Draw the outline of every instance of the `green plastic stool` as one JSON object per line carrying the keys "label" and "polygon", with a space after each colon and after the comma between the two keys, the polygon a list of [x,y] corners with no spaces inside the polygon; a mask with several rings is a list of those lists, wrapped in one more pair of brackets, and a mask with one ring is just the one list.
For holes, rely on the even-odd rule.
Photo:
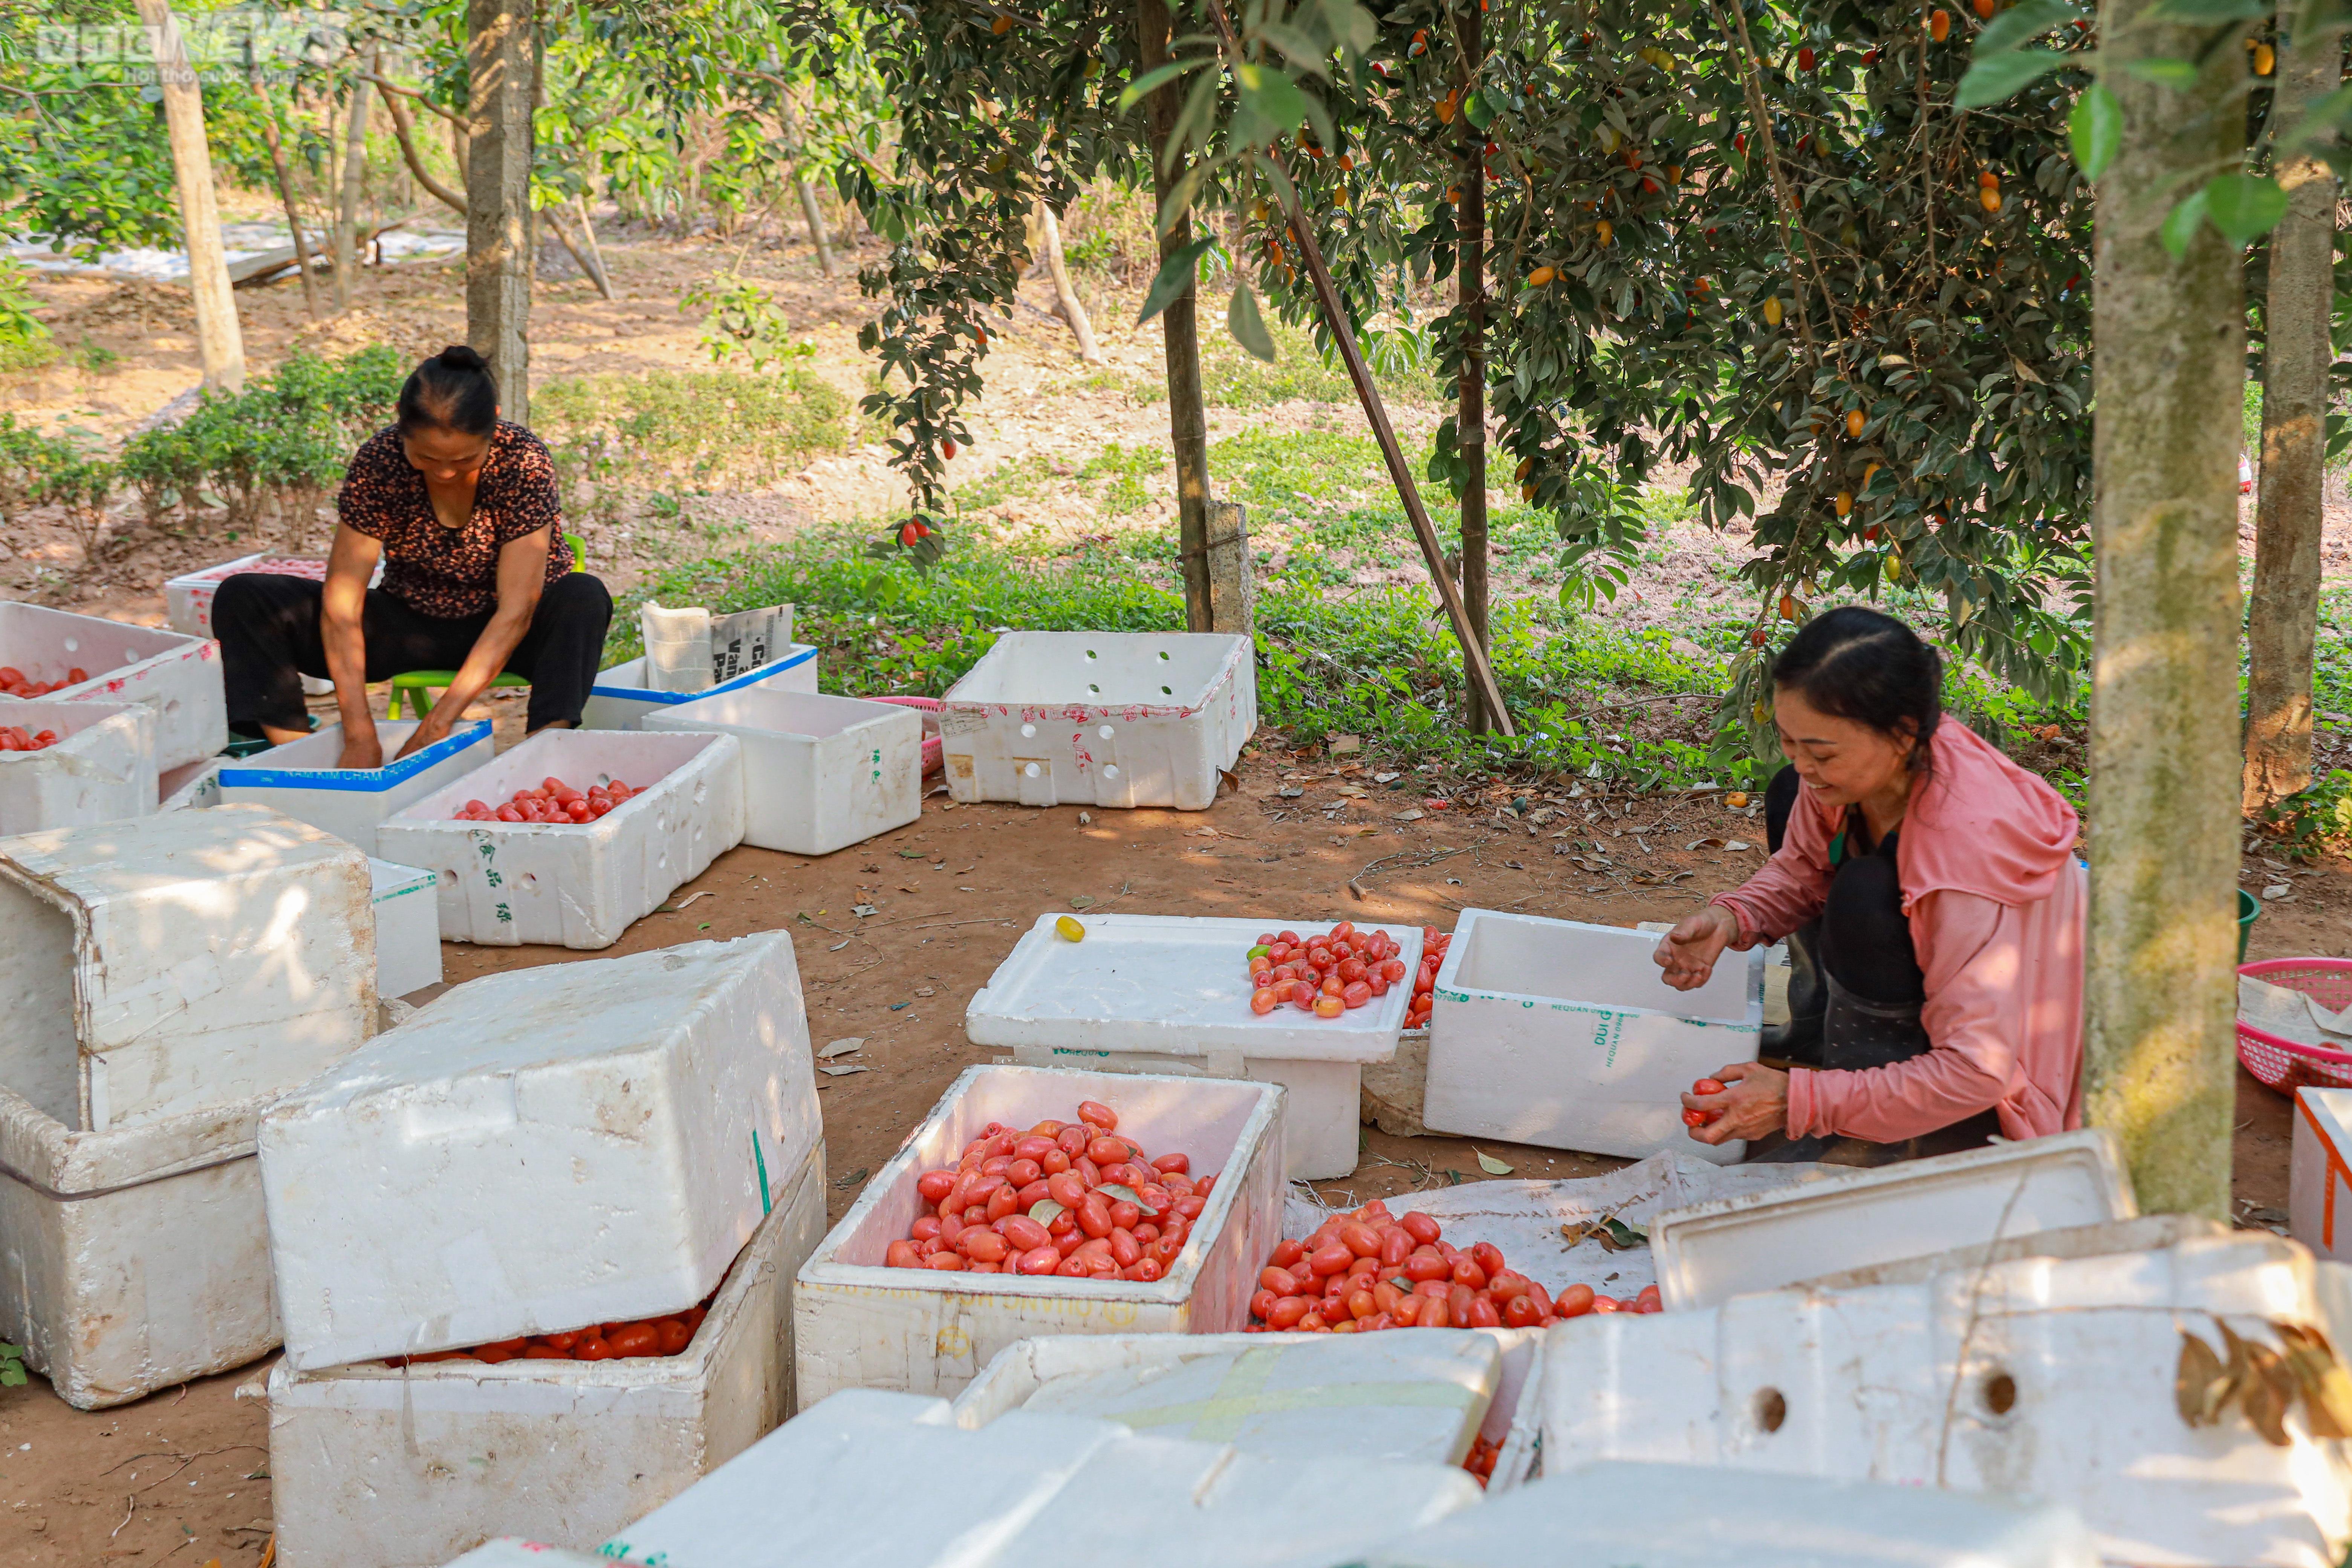
{"label": "green plastic stool", "polygon": [[[412,717],[421,721],[430,711],[436,692],[446,691],[454,681],[456,671],[445,669],[410,671],[393,677],[387,719],[399,720],[404,700]],[[530,683],[524,677],[503,671],[491,680],[490,689],[527,687]],[[584,546],[577,537],[567,533],[562,537],[572,551],[574,572],[581,570],[584,558]]]}

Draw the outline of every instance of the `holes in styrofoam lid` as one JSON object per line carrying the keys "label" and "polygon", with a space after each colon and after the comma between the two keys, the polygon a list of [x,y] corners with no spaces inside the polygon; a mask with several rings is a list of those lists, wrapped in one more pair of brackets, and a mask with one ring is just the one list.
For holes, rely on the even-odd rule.
{"label": "holes in styrofoam lid", "polygon": [[445,887],[455,887],[458,879],[457,872],[453,868],[444,868],[437,874],[438,884]]}
{"label": "holes in styrofoam lid", "polygon": [[1105,779],[1116,779],[1118,775],[1119,770],[1117,764],[1106,764],[1102,771]]}
{"label": "holes in styrofoam lid", "polygon": [[1767,1434],[1777,1432],[1785,1422],[1788,1415],[1788,1406],[1785,1395],[1777,1388],[1767,1386],[1758,1391],[1751,1403],[1751,1416],[1757,1427]]}
{"label": "holes in styrofoam lid", "polygon": [[163,712],[167,717],[176,715],[181,710],[183,706],[182,699],[171,698],[166,700],[163,705]]}
{"label": "holes in styrofoam lid", "polygon": [[1160,689],[1164,696],[1165,695],[1172,696],[1172,688],[1164,684]]}
{"label": "holes in styrofoam lid", "polygon": [[1097,659],[1098,656],[1097,650],[1090,648],[1084,651],[1084,658],[1090,662]]}
{"label": "holes in styrofoam lid", "polygon": [[1979,1394],[1986,1412],[1995,1416],[2006,1415],[2016,1405],[2019,1392],[2014,1378],[2006,1371],[1995,1369],[1984,1377],[1979,1385]]}
{"label": "holes in styrofoam lid", "polygon": [[1105,724],[1099,727],[1097,732],[1098,738],[1106,740],[1111,739],[1115,733],[1112,725]]}
{"label": "holes in styrofoam lid", "polygon": [[535,890],[540,881],[535,872],[524,871],[518,879],[520,887],[526,891]]}
{"label": "holes in styrofoam lid", "polygon": [[1024,722],[1021,727],[1021,734],[1024,739],[1034,738],[1036,732],[1035,725],[1032,722]]}
{"label": "holes in styrofoam lid", "polygon": [[663,851],[657,854],[656,862],[657,869],[667,869],[667,852]]}
{"label": "holes in styrofoam lid", "polygon": [[64,649],[68,653],[79,651],[80,644],[77,637],[68,636],[63,642]]}
{"label": "holes in styrofoam lid", "polygon": [[1024,764],[1022,770],[1024,776],[1034,778],[1040,776],[1040,768],[1038,763],[1032,762]]}
{"label": "holes in styrofoam lid", "polygon": [[1090,694],[1100,695],[1101,689],[1098,684],[1089,684],[1088,689]]}
{"label": "holes in styrofoam lid", "polygon": [[1159,659],[1163,662],[1171,661],[1171,656],[1167,650],[1161,649],[1158,654]]}

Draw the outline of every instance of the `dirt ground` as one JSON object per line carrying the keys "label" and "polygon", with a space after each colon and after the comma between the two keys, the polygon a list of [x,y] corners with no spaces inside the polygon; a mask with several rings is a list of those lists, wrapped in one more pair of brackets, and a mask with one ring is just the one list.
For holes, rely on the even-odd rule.
{"label": "dirt ground", "polygon": [[[1002,1054],[970,1043],[961,1026],[966,1004],[1038,914],[1091,898],[1093,909],[1140,913],[1251,916],[1277,926],[1353,919],[1451,926],[1462,907],[1497,908],[1621,925],[1679,917],[1760,861],[1760,824],[1708,798],[1605,804],[1589,826],[1584,799],[1563,800],[1545,824],[1526,820],[1547,807],[1540,791],[1510,816],[1511,792],[1457,796],[1439,810],[1412,773],[1390,791],[1370,782],[1379,764],[1290,754],[1263,737],[1242,764],[1239,787],[1203,814],[955,805],[934,795],[915,825],[815,860],[750,848],[733,850],[604,954],[444,944],[446,984],[517,967],[565,963],[781,928],[793,933],[814,1044],[858,1036],[867,1072],[819,1079],[829,1152],[828,1219],[838,1219],[960,1070]],[[267,1404],[257,1394],[267,1362],[93,1415],[70,1410],[39,1380],[0,1394],[0,1561],[39,1568],[109,1562],[255,1568],[268,1540]],[[1392,1138],[1367,1126],[1358,1172],[1318,1190],[1358,1201],[1443,1182],[1484,1179],[1475,1152],[1499,1157],[1522,1179],[1597,1174],[1622,1162],[1549,1150],[1434,1137]],[[2241,1207],[2284,1210],[2289,1101],[2241,1075],[2237,1169]],[[2334,874],[2257,926],[2253,955],[2345,952],[2351,895]],[[1606,840],[1623,871],[1587,873],[1549,836],[1569,822]]]}
{"label": "dirt ground", "polygon": [[[1265,734],[1242,764],[1239,788],[1204,814],[956,806],[935,795],[915,826],[814,861],[749,848],[734,850],[604,955],[780,928],[794,934],[815,1044],[859,1036],[866,1072],[820,1080],[830,1159],[829,1217],[838,1218],[960,1069],[999,1054],[970,1044],[961,1026],[966,1002],[1039,913],[1089,898],[1097,910],[1251,916],[1276,925],[1369,919],[1451,926],[1459,909],[1476,905],[1620,924],[1678,917],[1759,862],[1762,825],[1709,797],[1610,803],[1587,824],[1590,798],[1502,787],[1475,795],[1414,773],[1381,786],[1379,762],[1292,753]],[[69,1410],[38,1380],[0,1394],[0,1562],[33,1568],[99,1563],[254,1568],[270,1540],[264,1363],[95,1415]],[[1095,313],[1109,366],[1077,367],[1036,283],[992,360],[972,471],[1034,454],[1065,472],[1112,442],[1165,443],[1165,408],[1118,389],[1121,377],[1155,378],[1160,345],[1113,309]],[[0,385],[0,408],[118,439],[197,380],[185,294],[175,289],[70,279],[39,285],[53,331],[121,356],[102,374],[63,365]],[[682,285],[730,260],[736,247],[614,235],[605,248],[624,297],[604,303],[576,279],[542,282],[531,334],[538,376],[705,365],[696,327],[673,304]],[[31,513],[0,522],[0,594],[159,625],[165,576],[288,540],[145,532],[90,563],[54,521]],[[263,368],[299,343],[337,353],[376,341],[418,354],[464,335],[459,273],[423,264],[366,274],[350,313],[311,323],[293,286],[238,293],[251,363]],[[870,444],[844,450],[709,503],[749,530],[747,542],[782,538],[811,518],[874,515],[899,502],[898,485]],[[854,396],[866,389],[854,331],[867,312],[850,280],[819,279],[804,249],[787,243],[752,251],[744,269],[772,281],[793,321],[818,347],[813,366]],[[2252,955],[2352,952],[2345,865],[2293,875],[2294,897],[2272,901],[2252,939]],[[1322,1191],[1359,1201],[1437,1182],[1484,1179],[1472,1146],[1457,1138],[1396,1138],[1367,1127],[1359,1171]],[[2236,1177],[2241,1210],[2265,1223],[2285,1207],[2289,1102],[2241,1075]],[[662,544],[634,509],[587,541],[595,569],[621,587],[660,558]],[[446,981],[600,954],[445,945]],[[1549,1150],[1484,1144],[1524,1178],[1592,1175],[1619,1163]],[[1307,405],[1213,415],[1212,435],[1317,417]],[[1049,495],[1005,507],[1003,526],[1071,525]],[[2341,502],[2331,508],[2330,572],[2344,570],[2348,529]],[[1609,845],[1610,864],[1570,857],[1570,826]],[[2252,887],[2290,877],[2250,858]],[[1430,415],[1400,411],[1410,441]],[[499,700],[503,741],[517,704]]]}

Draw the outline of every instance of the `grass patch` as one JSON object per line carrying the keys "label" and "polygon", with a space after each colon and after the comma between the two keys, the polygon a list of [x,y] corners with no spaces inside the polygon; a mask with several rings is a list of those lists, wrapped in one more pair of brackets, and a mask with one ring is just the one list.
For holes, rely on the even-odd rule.
{"label": "grass patch", "polygon": [[706,481],[731,476],[765,476],[778,467],[816,453],[841,449],[852,439],[852,399],[807,369],[794,366],[771,374],[658,371],[559,379],[537,390],[533,413],[554,437],[550,443],[598,472],[646,472]]}
{"label": "grass patch", "polygon": [[[1336,355],[1324,356],[1309,332],[1273,320],[1267,321],[1278,357],[1270,364],[1244,352],[1223,325],[1223,300],[1202,297],[1201,315],[1203,400],[1209,405],[1237,408],[1265,407],[1294,400],[1339,405],[1353,410],[1359,404],[1353,384]],[[1441,392],[1431,371],[1399,362],[1391,369],[1375,368],[1373,380],[1385,401],[1419,405],[1435,402]]]}

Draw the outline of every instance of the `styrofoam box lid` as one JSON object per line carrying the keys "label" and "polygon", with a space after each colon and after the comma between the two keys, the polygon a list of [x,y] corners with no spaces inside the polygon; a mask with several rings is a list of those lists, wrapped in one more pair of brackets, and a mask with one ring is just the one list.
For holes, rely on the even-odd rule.
{"label": "styrofoam box lid", "polygon": [[944,705],[1083,712],[1108,709],[1126,710],[1132,716],[1184,716],[1201,708],[1225,673],[1249,656],[1250,639],[1234,634],[1015,631],[1001,635],[982,659],[943,697]]}
{"label": "styrofoam box lid", "polygon": [[[1474,1503],[1479,1491],[1465,1472],[1445,1467],[1238,1454],[1225,1445],[1139,1436],[1113,1423],[1016,1411],[979,1433],[955,1426],[946,1401],[856,1388],[838,1393],[788,1423],[598,1549],[606,1559],[672,1568],[993,1568],[1066,1558],[1075,1541],[1116,1540],[1121,1563],[1231,1568],[1339,1563],[1395,1530],[1412,1528]],[[952,1485],[908,1484],[909,1477],[954,1477]]]}
{"label": "styrofoam box lid", "polygon": [[814,740],[829,738],[871,724],[914,721],[908,728],[919,730],[922,717],[911,709],[838,696],[786,691],[771,688],[743,688],[740,679],[709,692],[697,695],[664,712],[647,716],[647,721],[664,730],[708,729],[748,735],[778,735]]}
{"label": "styrofoam box lid", "polygon": [[[1047,912],[1040,916],[968,1005],[966,1032],[974,1044],[1090,1049],[1134,1049],[1186,1057],[1234,1049],[1251,1058],[1375,1061],[1392,1056],[1411,994],[1410,983],[1392,984],[1387,994],[1334,1019],[1322,1019],[1286,1005],[1263,1016],[1252,1013],[1245,952],[1269,929],[1328,929],[1328,923],[1273,920]],[[1422,935],[1418,926],[1373,926],[1399,941],[1408,983],[1420,963]],[[1078,919],[1086,939],[1073,943],[1055,929],[1062,918]]]}
{"label": "styrofoam box lid", "polygon": [[323,581],[328,562],[322,558],[289,556],[261,552],[166,579],[165,588],[214,587],[234,574],[256,573],[297,576]]}
{"label": "styrofoam box lid", "polygon": [[633,701],[674,705],[743,689],[815,659],[819,651],[814,645],[793,644],[777,659],[699,692],[677,692],[655,689],[646,683],[646,659],[641,657],[599,672],[592,684],[592,695]]}
{"label": "styrofoam box lid", "polygon": [[432,891],[437,879],[432,870],[400,865],[371,858],[369,862],[373,884],[373,901],[380,906],[392,898],[421,891]]}
{"label": "styrofoam box lid", "polygon": [[361,851],[339,838],[258,805],[226,805],[211,811],[169,813],[98,825],[48,829],[0,840],[0,856],[24,873],[86,902],[255,874],[278,875],[292,868],[359,857]]}
{"label": "styrofoam box lid", "polygon": [[[20,725],[36,735],[43,730],[55,731],[62,746],[74,737],[121,714],[152,713],[149,704],[89,700],[64,705],[0,694],[0,724]],[[0,763],[40,757],[41,752],[0,752]],[[152,751],[152,735],[146,743]]]}
{"label": "styrofoam box lid", "polygon": [[1761,1026],[1762,952],[1726,953],[1705,985],[1687,993],[1666,986],[1653,956],[1659,936],[1624,928],[1479,909],[1464,910],[1434,984],[1442,999],[1496,999],[1538,1005],[1662,1015],[1689,1023],[1754,1030]]}
{"label": "styrofoam box lid", "polygon": [[1730,1297],[1769,1290],[1822,1276],[2032,1233],[2137,1217],[2137,1205],[2114,1135],[2104,1129],[2085,1129],[2019,1142],[2003,1143],[1696,1205],[1660,1215],[1651,1226],[1651,1245],[1664,1303],[1669,1310],[1715,1305]]}
{"label": "styrofoam box lid", "polygon": [[1371,1551],[1361,1560],[1371,1568],[1492,1568],[1498,1563],[1639,1564],[1656,1568],[2097,1568],[2095,1541],[2079,1515],[2065,1506],[1983,1493],[1864,1482],[1844,1482],[1771,1471],[1654,1463],[1601,1462],[1549,1476]]}
{"label": "styrofoam box lid", "polygon": [[[247,760],[226,763],[219,772],[218,782],[225,790],[250,788],[319,790],[367,794],[387,792],[442,762],[476,747],[492,744],[493,728],[488,721],[478,721],[456,730],[442,740],[375,769],[345,769],[338,766],[343,742],[341,724],[330,724],[299,740],[264,750]],[[417,721],[380,721],[377,734],[386,755],[394,754],[419,725]]]}
{"label": "styrofoam box lid", "polygon": [[127,666],[201,644],[205,639],[173,631],[146,627],[16,602],[0,602],[0,663],[20,668],[30,679],[47,681],[63,679],[71,667],[83,668],[90,679],[48,695],[44,700],[66,700],[96,689],[110,674]]}
{"label": "styrofoam box lid", "polygon": [[[1110,1298],[1145,1302],[1180,1302],[1190,1297],[1207,1247],[1221,1236],[1244,1184],[1223,1179],[1238,1171],[1234,1160],[1263,1148],[1278,1128],[1284,1090],[1277,1084],[991,1065],[967,1068],[802,1267],[800,1279],[892,1291],[950,1291],[961,1296]],[[1087,1099],[1103,1103],[1118,1114],[1120,1126],[1152,1153],[1186,1152],[1195,1173],[1219,1177],[1175,1264],[1156,1282],[889,1268],[884,1262],[889,1242],[905,1237],[918,1215],[928,1211],[914,1185],[923,1170],[952,1167],[961,1150],[991,1121],[1024,1128],[1048,1117],[1067,1118]]]}
{"label": "styrofoam box lid", "polygon": [[1468,1452],[1500,1384],[1503,1352],[1496,1341],[1471,1329],[1419,1334],[1252,1336],[1257,1342],[1235,1346],[1230,1335],[1196,1346],[1194,1336],[1159,1336],[1168,1346],[1072,1335],[1048,1357],[1068,1364],[1037,1369],[1047,1374],[1018,1408],[1106,1420],[1156,1436],[1231,1443],[1245,1451],[1458,1464]]}

